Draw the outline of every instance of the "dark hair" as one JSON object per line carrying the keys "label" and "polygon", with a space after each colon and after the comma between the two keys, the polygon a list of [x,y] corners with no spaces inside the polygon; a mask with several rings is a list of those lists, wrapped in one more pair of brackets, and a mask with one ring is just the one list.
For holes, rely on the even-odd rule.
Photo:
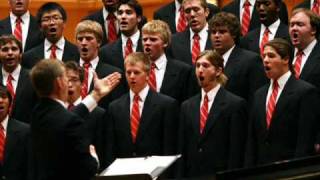
{"label": "dark hair", "polygon": [[210,19],[208,25],[209,23],[209,30],[211,34],[211,31],[218,27],[224,26],[227,27],[227,28],[232,36],[234,36],[234,40],[235,44],[238,44],[240,39],[240,26],[239,19],[233,14],[225,12],[221,12],[217,14]]}
{"label": "dark hair", "polygon": [[291,17],[292,17],[298,13],[302,12],[307,16],[308,16],[310,20],[310,24],[312,28],[314,28],[316,32],[315,37],[317,39],[319,38],[320,32],[319,33],[320,25],[320,19],[319,15],[318,15],[311,10],[310,9],[302,8],[297,8],[292,11]]}
{"label": "dark hair", "polygon": [[7,87],[1,84],[0,85],[0,96],[3,97],[8,97],[9,101],[10,106],[12,102],[12,97],[7,88]]}
{"label": "dark hair", "polygon": [[79,64],[74,61],[67,61],[65,64],[66,71],[67,70],[71,70],[77,72],[79,76],[79,78],[81,82],[82,83],[84,79],[84,69],[80,66],[79,65]]}
{"label": "dark hair", "polygon": [[63,75],[64,69],[64,65],[62,62],[55,59],[45,59],[41,60],[32,68],[30,73],[31,79],[33,86],[37,93],[40,97],[46,97],[50,96],[54,89],[54,81],[59,77]]}
{"label": "dark hair", "polygon": [[40,26],[41,23],[41,21],[43,14],[44,14],[51,11],[55,11],[55,10],[59,11],[62,16],[63,21],[66,22],[67,18],[67,15],[65,9],[59,4],[55,2],[49,2],[44,4],[38,9],[36,17]]}
{"label": "dark hair", "polygon": [[289,59],[289,64],[288,62],[289,68],[289,70],[294,74],[295,72],[292,65],[293,59],[292,55],[293,49],[292,45],[286,40],[281,38],[276,38],[268,42],[264,45],[264,48],[268,46],[272,47],[277,53],[278,54],[279,54],[282,59],[287,58]]}
{"label": "dark hair", "polygon": [[118,11],[120,6],[123,5],[127,5],[134,9],[135,13],[142,18],[143,14],[143,10],[141,5],[140,5],[138,1],[134,0],[120,0],[118,5],[117,10]]}
{"label": "dark hair", "polygon": [[21,54],[22,52],[22,43],[17,39],[16,38],[14,35],[10,34],[4,34],[6,35],[1,35],[0,38],[0,47],[9,43],[13,42],[17,44],[19,48]]}
{"label": "dark hair", "polygon": [[276,6],[280,8],[282,5],[282,4],[281,0],[272,0],[275,4]]}

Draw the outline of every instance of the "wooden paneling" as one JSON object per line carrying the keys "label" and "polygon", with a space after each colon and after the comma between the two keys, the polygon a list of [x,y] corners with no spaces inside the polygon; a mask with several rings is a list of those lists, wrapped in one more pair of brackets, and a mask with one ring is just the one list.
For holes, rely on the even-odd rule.
{"label": "wooden paneling", "polygon": [[[74,41],[74,29],[76,25],[81,19],[83,17],[87,15],[92,12],[93,12],[102,7],[101,0],[54,0],[63,5],[67,12],[68,16],[67,25],[64,34],[66,37],[72,41]],[[144,14],[150,21],[153,16],[153,12],[160,7],[172,1],[170,0],[139,0],[139,1],[143,7]],[[39,7],[46,2],[53,1],[51,0],[30,0],[30,4],[29,7],[31,14],[35,15],[36,12]],[[2,19],[8,15],[9,10],[8,1],[6,0],[0,0],[0,19]],[[286,5],[287,4],[289,13],[290,15],[291,10],[294,6],[303,0],[285,0]],[[230,2],[232,0],[226,0],[222,1],[218,1],[219,6],[222,7]]]}

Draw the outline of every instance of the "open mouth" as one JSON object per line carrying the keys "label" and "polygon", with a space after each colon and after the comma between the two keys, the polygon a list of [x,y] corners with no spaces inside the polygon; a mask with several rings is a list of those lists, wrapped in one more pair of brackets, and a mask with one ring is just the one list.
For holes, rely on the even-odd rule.
{"label": "open mouth", "polygon": [[264,67],[265,71],[270,71],[272,69],[268,66],[266,66]]}
{"label": "open mouth", "polygon": [[55,28],[51,28],[50,27],[49,32],[53,33],[57,32],[57,29]]}
{"label": "open mouth", "polygon": [[264,13],[260,13],[259,15],[260,19],[265,19],[267,16],[268,15]]}
{"label": "open mouth", "polygon": [[146,53],[150,53],[151,52],[151,48],[147,47],[144,49],[145,54]]}
{"label": "open mouth", "polygon": [[68,91],[68,95],[73,95],[75,93],[72,91]]}
{"label": "open mouth", "polygon": [[204,81],[204,77],[202,76],[200,76],[199,79],[200,81]]}
{"label": "open mouth", "polygon": [[88,48],[84,48],[86,47],[82,48],[81,47],[81,52],[86,53],[88,52]]}

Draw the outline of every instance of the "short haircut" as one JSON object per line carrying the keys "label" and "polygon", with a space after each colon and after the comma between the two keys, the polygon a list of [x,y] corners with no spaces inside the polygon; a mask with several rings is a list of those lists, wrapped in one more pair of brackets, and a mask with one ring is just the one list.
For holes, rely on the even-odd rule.
{"label": "short haircut", "polygon": [[268,42],[264,45],[264,48],[268,46],[273,48],[280,56],[282,59],[287,58],[289,59],[289,64],[288,62],[289,68],[289,70],[294,74],[295,72],[292,65],[293,59],[292,55],[293,49],[292,45],[286,40],[281,38],[276,38]]}
{"label": "short haircut", "polygon": [[41,22],[41,21],[44,14],[49,12],[57,10],[58,11],[59,11],[62,16],[63,21],[66,22],[67,18],[67,15],[65,9],[59,4],[55,2],[50,2],[43,4],[38,10],[36,16],[39,24],[40,26]]}
{"label": "short haircut", "polygon": [[5,86],[0,83],[0,97],[7,97],[9,100],[9,105],[11,105],[12,101],[12,97],[6,86]]}
{"label": "short haircut", "polygon": [[171,41],[171,32],[169,27],[167,23],[161,20],[152,20],[148,22],[142,27],[142,33],[159,33],[161,37],[162,40],[169,45],[170,45]]}
{"label": "short haircut", "polygon": [[82,83],[84,79],[84,70],[79,64],[74,61],[67,61],[65,64],[66,71],[67,70],[71,70],[78,73],[79,77],[79,78],[81,82]]}
{"label": "short haircut", "polygon": [[215,50],[206,50],[202,52],[201,53],[197,58],[196,61],[201,58],[205,58],[206,59],[216,68],[221,68],[222,71],[219,77],[217,77],[217,82],[223,86],[225,85],[228,79],[224,73],[224,60],[222,56]]}
{"label": "short haircut", "polygon": [[234,15],[230,13],[225,12],[221,12],[217,14],[210,19],[208,25],[209,23],[209,30],[210,32],[216,28],[223,26],[225,26],[229,31],[232,36],[234,36],[234,40],[235,44],[238,44],[240,39],[240,26],[239,19]]}
{"label": "short haircut", "polygon": [[43,59],[38,62],[31,70],[30,74],[32,83],[35,90],[40,97],[47,97],[52,94],[52,93],[54,89],[54,83],[57,78],[62,76],[65,70],[64,71],[64,66],[63,62],[53,59]]}
{"label": "short haircut", "polygon": [[119,7],[122,5],[127,5],[133,9],[134,9],[134,10],[137,15],[138,16],[142,17],[143,15],[143,11],[142,7],[139,3],[138,1],[134,0],[120,0],[118,5],[117,10],[119,10]]}
{"label": "short haircut", "polygon": [[[206,0],[198,0],[200,1],[200,5],[205,9],[208,8],[208,4]],[[186,2],[191,1],[193,0],[183,0],[181,4],[184,4]]]}
{"label": "short haircut", "polygon": [[76,37],[77,37],[79,33],[87,32],[88,33],[93,33],[98,42],[100,43],[102,42],[103,34],[103,30],[100,24],[95,21],[89,20],[82,20],[84,21],[79,22],[76,27],[75,31],[76,33]]}
{"label": "short haircut", "polygon": [[282,3],[281,0],[270,0],[274,2],[277,7],[280,7]]}
{"label": "short haircut", "polygon": [[312,10],[304,8],[297,8],[292,11],[291,17],[292,17],[298,13],[302,12],[303,13],[307,16],[308,16],[310,20],[310,24],[316,31],[315,37],[318,39],[320,34],[319,30],[320,28],[320,19],[319,15],[315,14]]}
{"label": "short haircut", "polygon": [[149,74],[151,66],[151,65],[150,61],[149,56],[148,56],[142,52],[136,52],[129,54],[126,58],[124,64],[126,68],[126,64],[134,65],[139,62],[142,62],[144,66],[144,71],[148,73],[146,74]]}
{"label": "short haircut", "polygon": [[4,34],[6,35],[1,35],[0,38],[0,48],[4,45],[5,45],[9,43],[14,42],[19,48],[21,54],[22,52],[22,44],[14,35],[10,34]]}

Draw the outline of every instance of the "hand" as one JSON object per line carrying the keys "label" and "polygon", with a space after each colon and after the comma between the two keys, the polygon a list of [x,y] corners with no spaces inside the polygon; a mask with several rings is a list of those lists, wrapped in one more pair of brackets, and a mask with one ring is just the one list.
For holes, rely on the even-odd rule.
{"label": "hand", "polygon": [[115,72],[101,79],[98,78],[95,72],[93,74],[94,88],[91,94],[96,101],[97,102],[102,98],[111,92],[119,83],[121,78],[121,74],[117,72]]}
{"label": "hand", "polygon": [[320,154],[320,144],[315,144],[314,146],[315,150],[315,154]]}

